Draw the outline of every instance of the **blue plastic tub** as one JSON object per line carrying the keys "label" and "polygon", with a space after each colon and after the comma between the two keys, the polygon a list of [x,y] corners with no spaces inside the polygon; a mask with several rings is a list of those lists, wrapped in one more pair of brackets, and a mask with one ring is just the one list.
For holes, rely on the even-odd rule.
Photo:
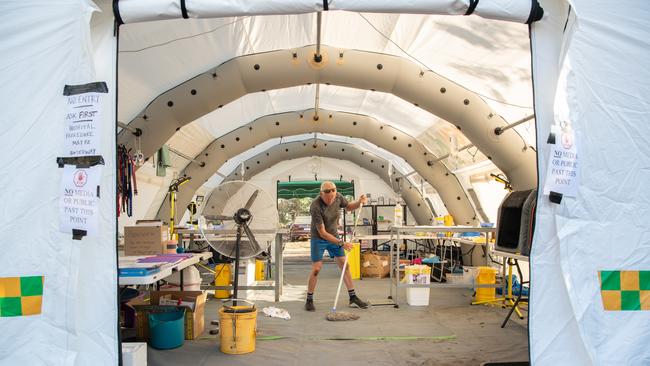
{"label": "blue plastic tub", "polygon": [[171,349],[179,347],[184,344],[184,321],[185,309],[181,309],[177,311],[157,313],[150,313],[149,316],[150,344],[153,348],[160,349]]}

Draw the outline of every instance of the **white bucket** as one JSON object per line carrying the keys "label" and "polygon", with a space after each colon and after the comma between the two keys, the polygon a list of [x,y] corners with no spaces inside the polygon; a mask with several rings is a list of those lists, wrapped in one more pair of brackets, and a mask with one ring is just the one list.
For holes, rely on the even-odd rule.
{"label": "white bucket", "polygon": [[[183,291],[200,291],[202,279],[198,270],[195,266],[191,266],[182,270],[183,274]],[[168,284],[161,289],[168,290],[180,290],[180,272],[178,271],[172,273],[172,275],[166,278]]]}
{"label": "white bucket", "polygon": [[[407,288],[406,293],[407,303],[412,306],[429,306],[430,288]],[[415,276],[406,274],[407,284],[430,284],[430,274],[423,274]]]}

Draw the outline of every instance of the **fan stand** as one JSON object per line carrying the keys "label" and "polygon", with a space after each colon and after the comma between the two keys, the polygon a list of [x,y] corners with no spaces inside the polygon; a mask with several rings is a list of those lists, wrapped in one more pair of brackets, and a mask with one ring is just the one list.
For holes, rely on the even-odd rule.
{"label": "fan stand", "polygon": [[[233,287],[233,306],[237,306],[238,292],[239,266],[240,252],[240,248],[241,238],[244,231],[247,232],[249,236],[253,236],[252,231],[248,228],[248,222],[252,219],[252,215],[248,209],[244,208],[238,209],[233,218],[237,226],[236,240],[235,247],[235,265]],[[255,240],[253,237],[249,240]]]}

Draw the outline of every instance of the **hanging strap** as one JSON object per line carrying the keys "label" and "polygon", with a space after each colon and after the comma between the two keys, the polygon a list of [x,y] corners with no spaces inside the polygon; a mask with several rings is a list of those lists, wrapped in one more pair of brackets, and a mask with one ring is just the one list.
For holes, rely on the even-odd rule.
{"label": "hanging strap", "polygon": [[465,14],[463,15],[467,16],[472,14],[475,10],[479,2],[479,0],[470,0],[469,2],[469,6]]}

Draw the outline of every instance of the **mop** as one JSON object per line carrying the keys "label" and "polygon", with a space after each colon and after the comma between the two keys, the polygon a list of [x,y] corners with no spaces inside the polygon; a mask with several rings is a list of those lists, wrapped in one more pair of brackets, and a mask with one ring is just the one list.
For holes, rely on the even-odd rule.
{"label": "mop", "polygon": [[[343,321],[356,320],[360,318],[360,316],[356,314],[347,312],[337,312],[336,309],[337,304],[345,272],[346,272],[348,260],[348,256],[346,253],[344,264],[342,268],[341,274],[336,295],[333,307],[331,312],[326,315],[326,319],[330,321]],[[356,228],[363,204],[360,204],[353,228],[352,237],[351,241],[355,239],[356,233]]]}

